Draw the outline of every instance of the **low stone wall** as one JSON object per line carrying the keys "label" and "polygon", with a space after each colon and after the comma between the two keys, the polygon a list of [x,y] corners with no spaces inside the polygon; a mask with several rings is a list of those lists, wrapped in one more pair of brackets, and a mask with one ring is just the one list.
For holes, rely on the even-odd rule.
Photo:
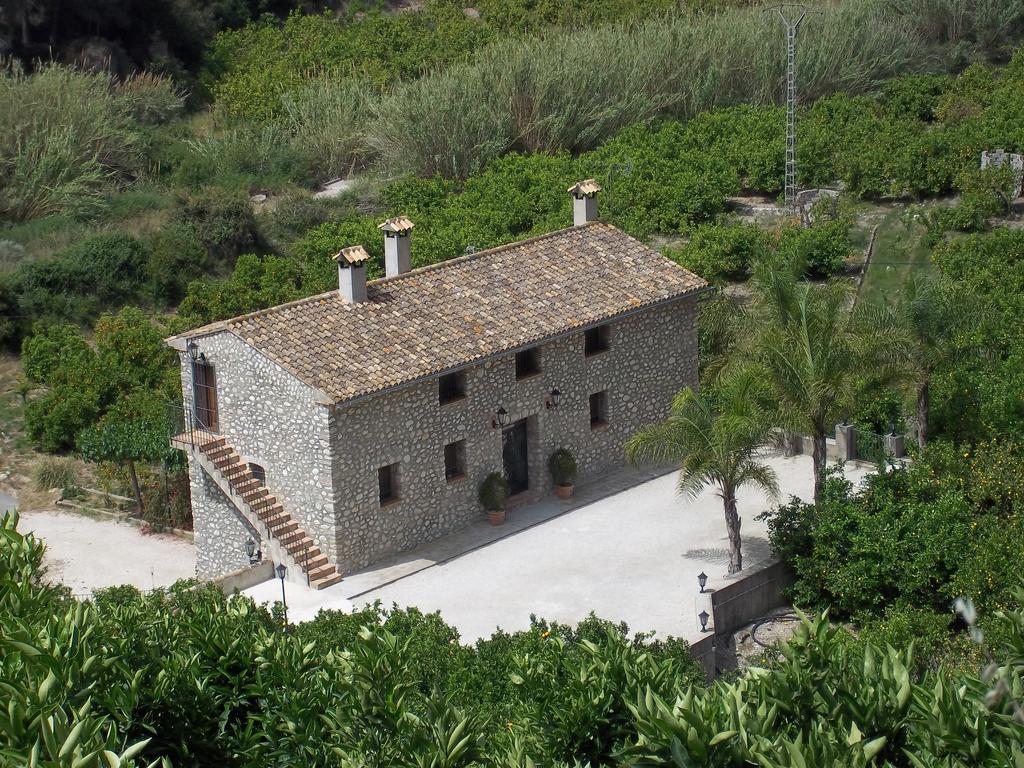
{"label": "low stone wall", "polygon": [[232,595],[237,591],[241,591],[274,578],[274,563],[269,560],[265,560],[255,565],[239,569],[232,572],[211,580],[213,584],[217,585],[226,595]]}
{"label": "low stone wall", "polygon": [[774,609],[788,604],[782,592],[794,582],[793,575],[781,561],[769,560],[734,577],[726,577],[724,585],[708,591],[713,617],[710,623],[713,628],[707,635],[690,646],[692,656],[703,667],[709,681],[715,680],[720,666],[717,659],[719,652],[731,653],[730,639],[734,632],[764,616]]}
{"label": "low stone wall", "polygon": [[773,561],[764,568],[744,577],[738,578],[715,590],[712,596],[715,634],[730,634],[772,610],[787,603],[782,594],[783,590],[792,585],[794,581],[793,575],[782,562]]}

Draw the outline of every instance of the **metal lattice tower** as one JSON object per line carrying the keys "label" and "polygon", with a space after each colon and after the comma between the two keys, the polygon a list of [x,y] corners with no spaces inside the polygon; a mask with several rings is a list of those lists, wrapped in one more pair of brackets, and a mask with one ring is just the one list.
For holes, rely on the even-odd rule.
{"label": "metal lattice tower", "polygon": [[797,92],[796,69],[796,41],[797,33],[809,10],[807,6],[796,4],[782,4],[766,9],[776,11],[786,27],[787,43],[787,67],[786,100],[787,108],[786,127],[785,183],[784,192],[786,208],[795,208],[797,191],[796,176],[796,114]]}

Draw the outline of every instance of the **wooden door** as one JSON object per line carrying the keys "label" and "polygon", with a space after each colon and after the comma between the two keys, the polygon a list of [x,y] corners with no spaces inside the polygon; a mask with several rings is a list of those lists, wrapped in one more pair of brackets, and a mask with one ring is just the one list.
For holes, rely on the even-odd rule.
{"label": "wooden door", "polygon": [[196,362],[194,370],[195,374],[193,384],[194,390],[197,426],[216,432],[219,427],[217,405],[216,376],[214,366],[204,362]]}
{"label": "wooden door", "polygon": [[528,454],[528,440],[527,419],[521,419],[503,430],[502,438],[503,448],[503,468],[510,487],[510,491],[512,495],[526,491],[529,487]]}

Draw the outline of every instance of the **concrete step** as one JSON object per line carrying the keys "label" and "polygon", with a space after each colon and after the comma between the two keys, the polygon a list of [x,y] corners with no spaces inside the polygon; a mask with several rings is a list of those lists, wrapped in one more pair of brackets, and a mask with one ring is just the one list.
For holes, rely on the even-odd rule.
{"label": "concrete step", "polygon": [[310,558],[308,562],[304,562],[307,568],[312,570],[328,564],[329,562],[326,555],[320,554],[314,558]]}
{"label": "concrete step", "polygon": [[335,572],[333,575],[325,576],[324,578],[314,580],[310,578],[310,587],[316,590],[320,590],[341,582],[344,579],[340,573]]}
{"label": "concrete step", "polygon": [[276,523],[267,523],[272,536],[279,539],[291,532],[299,529],[297,524],[293,519],[289,518]]}
{"label": "concrete step", "polygon": [[[301,538],[284,545],[289,554],[300,564],[304,558],[302,556],[305,551],[314,549],[315,545],[313,541],[304,531]],[[309,557],[311,560],[315,557],[314,553],[310,550]],[[318,549],[316,554],[319,554]]]}
{"label": "concrete step", "polygon": [[309,570],[308,574],[310,582],[317,581],[328,577],[338,572],[333,565],[327,564]]}
{"label": "concrete step", "polygon": [[303,538],[306,536],[305,532],[300,529],[296,525],[293,530],[282,533],[280,535],[276,532],[273,534],[281,543],[285,545]]}

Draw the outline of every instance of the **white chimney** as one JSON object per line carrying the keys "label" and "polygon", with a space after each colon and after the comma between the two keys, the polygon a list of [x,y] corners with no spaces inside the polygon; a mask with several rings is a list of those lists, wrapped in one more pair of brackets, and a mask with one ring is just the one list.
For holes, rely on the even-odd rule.
{"label": "white chimney", "polygon": [[343,298],[348,302],[353,304],[365,302],[367,297],[366,263],[371,257],[362,246],[357,245],[342,249],[334,258],[338,264],[339,282],[339,290]]}
{"label": "white chimney", "polygon": [[410,242],[409,234],[414,226],[413,222],[406,216],[397,216],[387,220],[377,227],[385,233],[385,269],[386,277],[393,277],[410,271],[411,267]]}
{"label": "white chimney", "polygon": [[576,183],[566,190],[573,196],[573,220],[574,226],[580,226],[598,220],[597,194],[602,189],[595,179],[591,178]]}

